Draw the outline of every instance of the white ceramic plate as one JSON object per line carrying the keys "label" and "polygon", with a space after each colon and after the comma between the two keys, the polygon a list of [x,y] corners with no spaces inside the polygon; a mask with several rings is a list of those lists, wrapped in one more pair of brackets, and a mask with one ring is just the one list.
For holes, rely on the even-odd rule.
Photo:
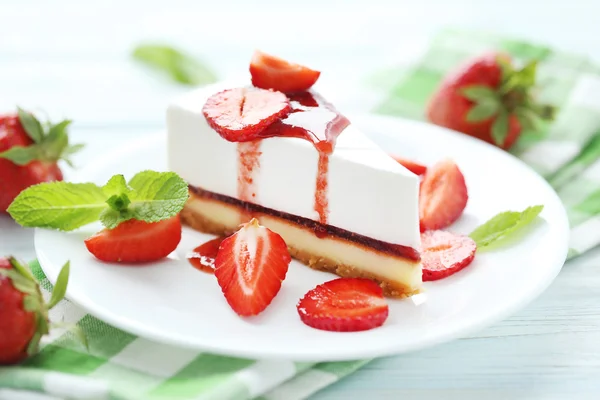
{"label": "white ceramic plate", "polygon": [[[319,283],[332,279],[334,275],[316,271],[294,261],[278,295],[265,312],[254,318],[244,319],[237,316],[226,303],[214,276],[195,270],[185,259],[186,253],[212,237],[186,229],[178,249],[168,259],[143,267],[131,267],[106,264],[97,261],[85,249],[83,239],[102,227],[96,224],[69,234],[37,229],[35,236],[36,253],[49,279],[54,281],[62,264],[70,258],[72,268],[67,297],[95,316],[126,331],[162,342],[233,356],[314,361],[345,360],[390,355],[419,349],[460,337],[502,319],[525,305],[541,293],[557,275],[566,257],[568,238],[568,224],[565,212],[557,196],[544,180],[517,159],[480,141],[426,124],[386,117],[358,116],[352,120],[388,151],[430,164],[446,156],[455,159],[466,177],[470,198],[464,214],[450,230],[467,234],[475,227],[500,211],[521,210],[531,205],[545,204],[540,220],[520,242],[501,250],[480,253],[468,268],[444,280],[424,284],[426,293],[404,300],[389,300],[390,315],[384,326],[370,331],[353,333],[334,333],[312,329],[302,324],[294,307],[300,298]],[[165,134],[147,136],[89,164],[73,180],[103,183],[115,173],[124,173],[127,179],[143,169],[166,170]]]}

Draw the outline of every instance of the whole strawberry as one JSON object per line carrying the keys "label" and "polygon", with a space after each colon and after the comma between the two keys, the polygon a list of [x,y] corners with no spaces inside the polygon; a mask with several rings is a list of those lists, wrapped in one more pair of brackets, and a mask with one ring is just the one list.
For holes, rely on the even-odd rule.
{"label": "whole strawberry", "polygon": [[69,268],[68,263],[64,266],[59,275],[49,303],[45,303],[38,284],[29,270],[15,259],[11,257],[7,258],[0,258],[0,365],[9,365],[19,363],[30,355],[37,352],[41,337],[49,332],[48,310],[58,303],[64,296],[68,282]]}
{"label": "whole strawberry", "polygon": [[66,130],[71,121],[66,120],[55,125],[51,124],[42,124],[30,113],[19,109],[17,115],[0,116],[0,212],[5,212],[12,201],[20,192],[30,186],[43,182],[62,180],[64,176],[57,163],[61,158],[69,162],[68,157],[80,149],[80,145],[70,146]]}
{"label": "whole strawberry", "polygon": [[551,106],[542,106],[535,103],[532,93],[536,79],[537,61],[530,62],[519,69],[515,68],[509,56],[505,54],[490,53],[469,61],[444,79],[437,91],[430,100],[427,111],[427,117],[432,123],[476,137],[505,149],[511,148],[524,130],[537,130],[542,120],[549,120],[554,116]]}

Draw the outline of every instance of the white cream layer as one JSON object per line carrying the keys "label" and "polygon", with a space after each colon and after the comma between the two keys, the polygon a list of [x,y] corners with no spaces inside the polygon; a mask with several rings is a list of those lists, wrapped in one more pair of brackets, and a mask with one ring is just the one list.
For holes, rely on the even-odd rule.
{"label": "white cream layer", "polygon": [[[386,242],[418,248],[420,244],[418,209],[419,180],[416,176],[396,162],[354,126],[350,125],[339,136],[334,153],[330,156],[329,175],[329,224],[343,229]],[[237,183],[238,165],[237,144],[224,139],[208,125],[202,113],[202,107],[209,96],[217,92],[234,86],[213,85],[190,92],[169,105],[167,112],[168,146],[168,167],[191,184],[209,191],[237,198]],[[314,208],[315,181],[317,176],[318,152],[311,143],[302,139],[292,138],[267,138],[261,144],[260,169],[256,175],[256,195],[254,202],[265,207],[318,221],[318,216]]]}

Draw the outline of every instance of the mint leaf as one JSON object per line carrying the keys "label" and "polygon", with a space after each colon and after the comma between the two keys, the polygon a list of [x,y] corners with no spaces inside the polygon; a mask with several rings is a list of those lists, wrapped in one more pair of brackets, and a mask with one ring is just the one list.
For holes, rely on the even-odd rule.
{"label": "mint leaf", "polygon": [[109,196],[106,202],[110,208],[103,211],[100,216],[100,219],[103,225],[110,229],[114,228],[119,224],[134,217],[133,213],[128,208],[131,202],[129,195],[132,191],[128,186],[123,175],[114,175],[103,188],[105,195]]}
{"label": "mint leaf", "polygon": [[123,175],[115,175],[102,187],[89,183],[52,182],[35,185],[21,192],[9,207],[8,212],[21,226],[58,229],[67,231],[75,229],[100,219],[107,228],[112,229],[122,222],[133,219],[149,222],[155,222],[175,216],[180,212],[188,198],[188,186],[177,174],[170,172],[143,171],[133,177],[128,186]]}
{"label": "mint leaf", "polygon": [[128,197],[127,194],[123,193],[123,194],[111,196],[106,202],[112,210],[119,211],[125,211],[131,202]]}
{"label": "mint leaf", "polygon": [[176,82],[187,85],[196,86],[215,82],[216,78],[215,74],[201,62],[186,54],[170,46],[155,44],[144,44],[135,48],[132,55],[134,59],[152,68],[163,72]]}
{"label": "mint leaf", "polygon": [[133,213],[135,219],[150,222],[155,222],[169,218],[179,213],[185,204],[189,196],[187,183],[175,173],[168,172],[142,171],[134,176],[129,182],[129,185],[133,190],[130,195],[131,203],[129,208]]}
{"label": "mint leaf", "polygon": [[494,121],[492,125],[491,134],[496,144],[502,146],[504,143],[508,134],[509,124],[509,118],[508,114],[505,110],[501,110],[498,114]]}
{"label": "mint leaf", "polygon": [[100,213],[108,206],[105,202],[106,197],[101,188],[91,183],[50,182],[32,186],[21,192],[11,204],[7,210],[14,220],[22,226],[48,228],[69,231],[98,220]]}
{"label": "mint leaf", "polygon": [[129,209],[125,209],[121,211],[118,211],[112,208],[107,208],[101,213],[99,218],[101,222],[105,227],[109,229],[113,229],[117,227],[121,223],[131,219],[134,219],[135,217],[134,213]]}
{"label": "mint leaf", "polygon": [[104,185],[102,189],[105,195],[109,197],[117,195],[126,194],[132,190],[129,188],[123,175],[119,174],[110,178],[108,182]]}
{"label": "mint leaf", "polygon": [[481,85],[473,85],[464,87],[460,91],[463,96],[470,100],[475,102],[479,102],[485,100],[493,101],[497,101],[497,95],[495,91],[491,88],[487,86]]}
{"label": "mint leaf", "polygon": [[17,109],[19,120],[28,135],[35,143],[39,143],[43,140],[44,136],[44,131],[39,121],[30,113],[18,107]]}
{"label": "mint leaf", "polygon": [[0,158],[8,159],[15,164],[21,166],[26,165],[35,160],[40,158],[40,148],[35,145],[25,147],[21,146],[15,146],[3,152],[0,152]]}
{"label": "mint leaf", "polygon": [[503,212],[495,216],[477,228],[469,235],[476,243],[478,249],[482,249],[488,247],[492,244],[508,238],[516,232],[532,222],[535,218],[543,209],[543,205],[538,205],[526,208],[523,212],[512,211]]}

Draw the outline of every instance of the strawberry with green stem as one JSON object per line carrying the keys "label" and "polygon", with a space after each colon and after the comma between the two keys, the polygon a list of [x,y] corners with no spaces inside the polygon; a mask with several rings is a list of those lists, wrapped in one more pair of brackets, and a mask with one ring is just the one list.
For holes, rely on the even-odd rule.
{"label": "strawberry with green stem", "polygon": [[70,145],[67,133],[67,128],[72,121],[66,120],[56,124],[47,123],[43,124],[32,114],[19,108],[17,115],[0,116],[0,212],[5,212],[12,201],[19,193],[28,187],[42,182],[63,181],[63,174],[57,163],[61,159],[71,164],[69,157],[76,152],[81,149],[82,145]]}
{"label": "strawberry with green stem", "polygon": [[12,257],[7,258],[0,258],[0,365],[9,365],[18,363],[38,351],[40,339],[49,332],[51,324],[48,319],[48,311],[61,301],[65,295],[69,277],[69,261],[64,265],[59,274],[50,299],[47,304],[44,300],[39,285],[27,267]]}
{"label": "strawberry with green stem", "polygon": [[446,77],[428,104],[427,115],[429,122],[476,137],[505,149],[511,148],[520,136],[523,131],[538,130],[542,121],[553,119],[553,107],[536,103],[533,93],[536,82],[537,61],[528,62],[522,68],[516,68],[507,54],[489,53],[468,62]]}

